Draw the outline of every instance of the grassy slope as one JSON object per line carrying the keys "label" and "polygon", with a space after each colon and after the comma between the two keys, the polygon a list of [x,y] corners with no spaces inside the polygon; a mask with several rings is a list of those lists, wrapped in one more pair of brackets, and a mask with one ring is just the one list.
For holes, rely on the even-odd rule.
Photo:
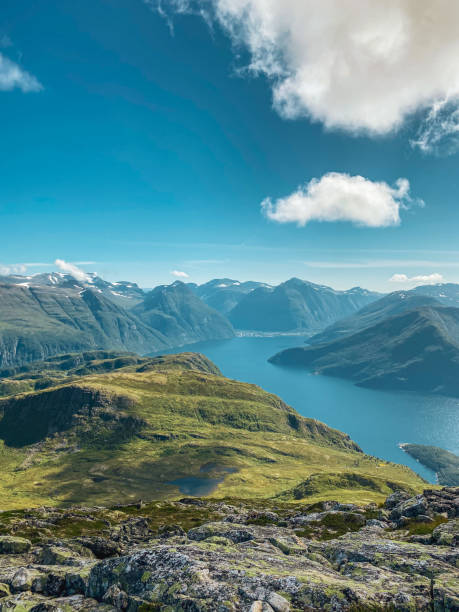
{"label": "grassy slope", "polygon": [[[32,445],[20,446],[21,441],[7,436],[9,446],[0,442],[0,458],[2,469],[0,496],[2,509],[26,507],[43,504],[57,505],[64,503],[112,504],[138,499],[170,499],[183,496],[167,481],[186,476],[221,476],[218,466],[204,475],[199,469],[206,464],[238,468],[238,472],[229,474],[213,493],[213,497],[267,497],[292,489],[315,474],[323,474],[323,478],[313,477],[315,485],[307,490],[308,500],[335,499],[365,503],[382,500],[393,488],[407,488],[412,491],[421,491],[424,482],[407,468],[364,455],[347,436],[316,421],[303,418],[277,398],[254,385],[233,381],[207,371],[200,356],[199,371],[186,369],[193,365],[193,357],[171,358],[144,366],[132,366],[112,372],[81,377],[71,383],[72,389],[83,389],[85,393],[96,392],[113,400],[100,418],[89,418],[84,411],[78,414],[72,426]],[[26,411],[37,404],[52,406],[54,399],[69,386],[61,385],[38,393],[23,394],[0,402],[0,409]],[[142,425],[129,437],[120,432],[119,423],[127,422],[130,416]],[[118,396],[131,398],[118,409]],[[364,476],[359,482],[348,474]],[[118,419],[112,428],[110,418]]]}

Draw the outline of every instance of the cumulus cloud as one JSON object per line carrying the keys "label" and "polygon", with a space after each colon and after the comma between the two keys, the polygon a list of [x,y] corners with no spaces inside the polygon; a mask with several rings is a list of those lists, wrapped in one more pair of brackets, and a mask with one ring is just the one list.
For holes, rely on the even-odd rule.
{"label": "cumulus cloud", "polygon": [[408,115],[420,110],[427,114],[440,100],[448,100],[454,109],[459,108],[459,38],[457,34],[459,19],[459,3],[449,0],[386,0],[382,3],[365,0],[238,0],[143,0],[164,14],[192,12],[214,20],[229,34],[236,47],[247,49],[250,57],[248,70],[266,76],[271,83],[274,107],[285,118],[296,118],[306,116],[323,123],[326,127],[373,134],[385,134],[397,129]]}
{"label": "cumulus cloud", "polygon": [[24,70],[17,64],[2,54],[0,52],[0,91],[9,91],[19,87],[24,93],[40,91],[43,87],[35,77]]}
{"label": "cumulus cloud", "polygon": [[436,273],[431,274],[427,275],[419,275],[411,277],[405,274],[399,274],[394,274],[388,281],[393,283],[410,284],[435,284],[444,282],[444,278],[442,274]]}
{"label": "cumulus cloud", "polygon": [[410,188],[409,181],[403,178],[399,178],[393,187],[384,182],[374,182],[361,176],[352,176],[348,174],[332,172],[326,174],[319,179],[315,178],[305,185],[300,187],[293,193],[274,202],[268,197],[261,204],[262,210],[269,219],[281,223],[295,222],[301,227],[312,221],[347,221],[359,226],[374,227],[383,227],[396,225],[400,224],[400,208],[411,201],[409,193]]}
{"label": "cumulus cloud", "polygon": [[186,272],[177,270],[174,270],[170,272],[172,275],[178,278],[189,278],[189,276]]}
{"label": "cumulus cloud", "polygon": [[55,265],[64,272],[70,275],[78,281],[83,282],[91,282],[90,276],[83,271],[74,264],[65,261],[61,259],[55,259]]}

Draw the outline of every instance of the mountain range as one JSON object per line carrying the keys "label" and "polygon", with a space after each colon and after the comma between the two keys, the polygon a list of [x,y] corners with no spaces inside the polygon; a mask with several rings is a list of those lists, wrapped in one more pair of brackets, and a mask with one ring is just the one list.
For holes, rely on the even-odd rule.
{"label": "mountain range", "polygon": [[183,283],[159,287],[147,295],[134,283],[109,283],[96,277],[81,282],[68,275],[50,274],[31,277],[6,277],[9,281],[0,283],[0,368],[29,362],[72,351],[99,349],[136,351],[144,354],[164,350],[172,347],[203,340],[228,338],[234,335],[231,325],[222,315],[205,304]]}
{"label": "mountain range", "polygon": [[[362,315],[357,315],[340,328],[353,331],[327,342],[285,350],[271,357],[270,361],[275,364],[302,367],[324,374],[349,378],[359,385],[374,388],[404,390],[459,396],[459,309],[434,304],[415,307],[382,319],[376,315],[392,310],[387,308],[388,298],[383,298],[381,309],[375,303],[370,313],[365,308]],[[326,332],[320,336],[333,338],[336,329]],[[395,302],[400,297],[395,295]]]}
{"label": "mountain range", "polygon": [[343,292],[297,279],[292,279],[275,287],[256,281],[241,282],[230,279],[216,279],[202,285],[179,282],[159,286],[148,292],[144,291],[135,283],[127,281],[109,282],[94,274],[75,275],[55,272],[30,276],[12,275],[0,277],[0,369],[66,352],[95,349],[136,351],[145,354],[208,340],[232,338],[235,333],[233,328],[264,332],[317,331],[376,299],[380,295],[358,288]]}
{"label": "mountain range", "polygon": [[264,286],[259,287],[246,294],[228,314],[229,319],[236,329],[269,332],[281,332],[300,331],[314,332],[336,321],[353,313],[369,303],[379,298],[380,294],[356,287],[346,291],[337,291],[329,287],[293,278],[275,287]]}
{"label": "mountain range", "polygon": [[189,284],[190,288],[207,304],[223,314],[228,315],[244,296],[259,288],[271,288],[269,284],[253,281],[240,282],[232,279],[224,278],[222,279],[214,279],[201,285]]}

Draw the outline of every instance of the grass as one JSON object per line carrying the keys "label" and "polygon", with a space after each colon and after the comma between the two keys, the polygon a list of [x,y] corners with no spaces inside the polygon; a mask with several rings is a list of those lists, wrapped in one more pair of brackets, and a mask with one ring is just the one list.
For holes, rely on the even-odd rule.
{"label": "grass", "polygon": [[[34,543],[46,540],[50,537],[63,539],[89,536],[104,535],[104,530],[115,527],[132,517],[140,516],[147,518],[149,528],[153,531],[157,531],[165,525],[178,525],[185,531],[213,520],[218,520],[218,515],[212,511],[209,507],[179,506],[172,502],[151,502],[140,507],[136,504],[121,507],[103,508],[72,508],[71,517],[63,510],[57,515],[53,515],[53,521],[44,528],[30,525],[34,519],[42,522],[43,516],[40,510],[25,510],[0,512],[0,535],[18,534],[17,525],[21,524],[20,535],[29,539]],[[23,524],[25,513],[28,519],[27,526]]]}
{"label": "grass", "polygon": [[[9,438],[8,445],[0,441],[0,458],[2,465],[0,488],[0,509],[24,508],[41,505],[86,504],[112,505],[131,501],[157,499],[172,500],[184,495],[168,481],[187,476],[208,476],[199,470],[207,464],[236,468],[235,473],[228,473],[211,497],[268,498],[292,489],[312,477],[316,486],[305,494],[308,503],[325,499],[360,503],[381,502],[391,490],[391,486],[415,493],[423,489],[425,482],[407,467],[383,461],[362,453],[347,436],[314,420],[303,418],[277,398],[254,385],[233,381],[205,371],[188,369],[188,365],[169,359],[138,372],[132,367],[73,379],[72,386],[111,398],[124,398],[120,405],[112,400],[91,417],[78,404],[72,407],[68,426],[32,444],[20,447]],[[24,415],[37,403],[50,406],[65,386],[60,385],[37,393],[27,393],[0,402],[0,408]],[[127,435],[119,425],[121,419],[133,419],[142,425]],[[337,478],[342,480],[345,486],[337,487]],[[286,501],[299,501],[287,496]]]}

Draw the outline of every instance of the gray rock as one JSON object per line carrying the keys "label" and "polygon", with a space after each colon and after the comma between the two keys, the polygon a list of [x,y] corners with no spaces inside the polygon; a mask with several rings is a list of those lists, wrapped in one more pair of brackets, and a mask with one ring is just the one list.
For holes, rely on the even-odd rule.
{"label": "gray rock", "polygon": [[282,596],[277,593],[271,592],[267,598],[267,602],[275,612],[290,612],[290,605],[288,601]]}

